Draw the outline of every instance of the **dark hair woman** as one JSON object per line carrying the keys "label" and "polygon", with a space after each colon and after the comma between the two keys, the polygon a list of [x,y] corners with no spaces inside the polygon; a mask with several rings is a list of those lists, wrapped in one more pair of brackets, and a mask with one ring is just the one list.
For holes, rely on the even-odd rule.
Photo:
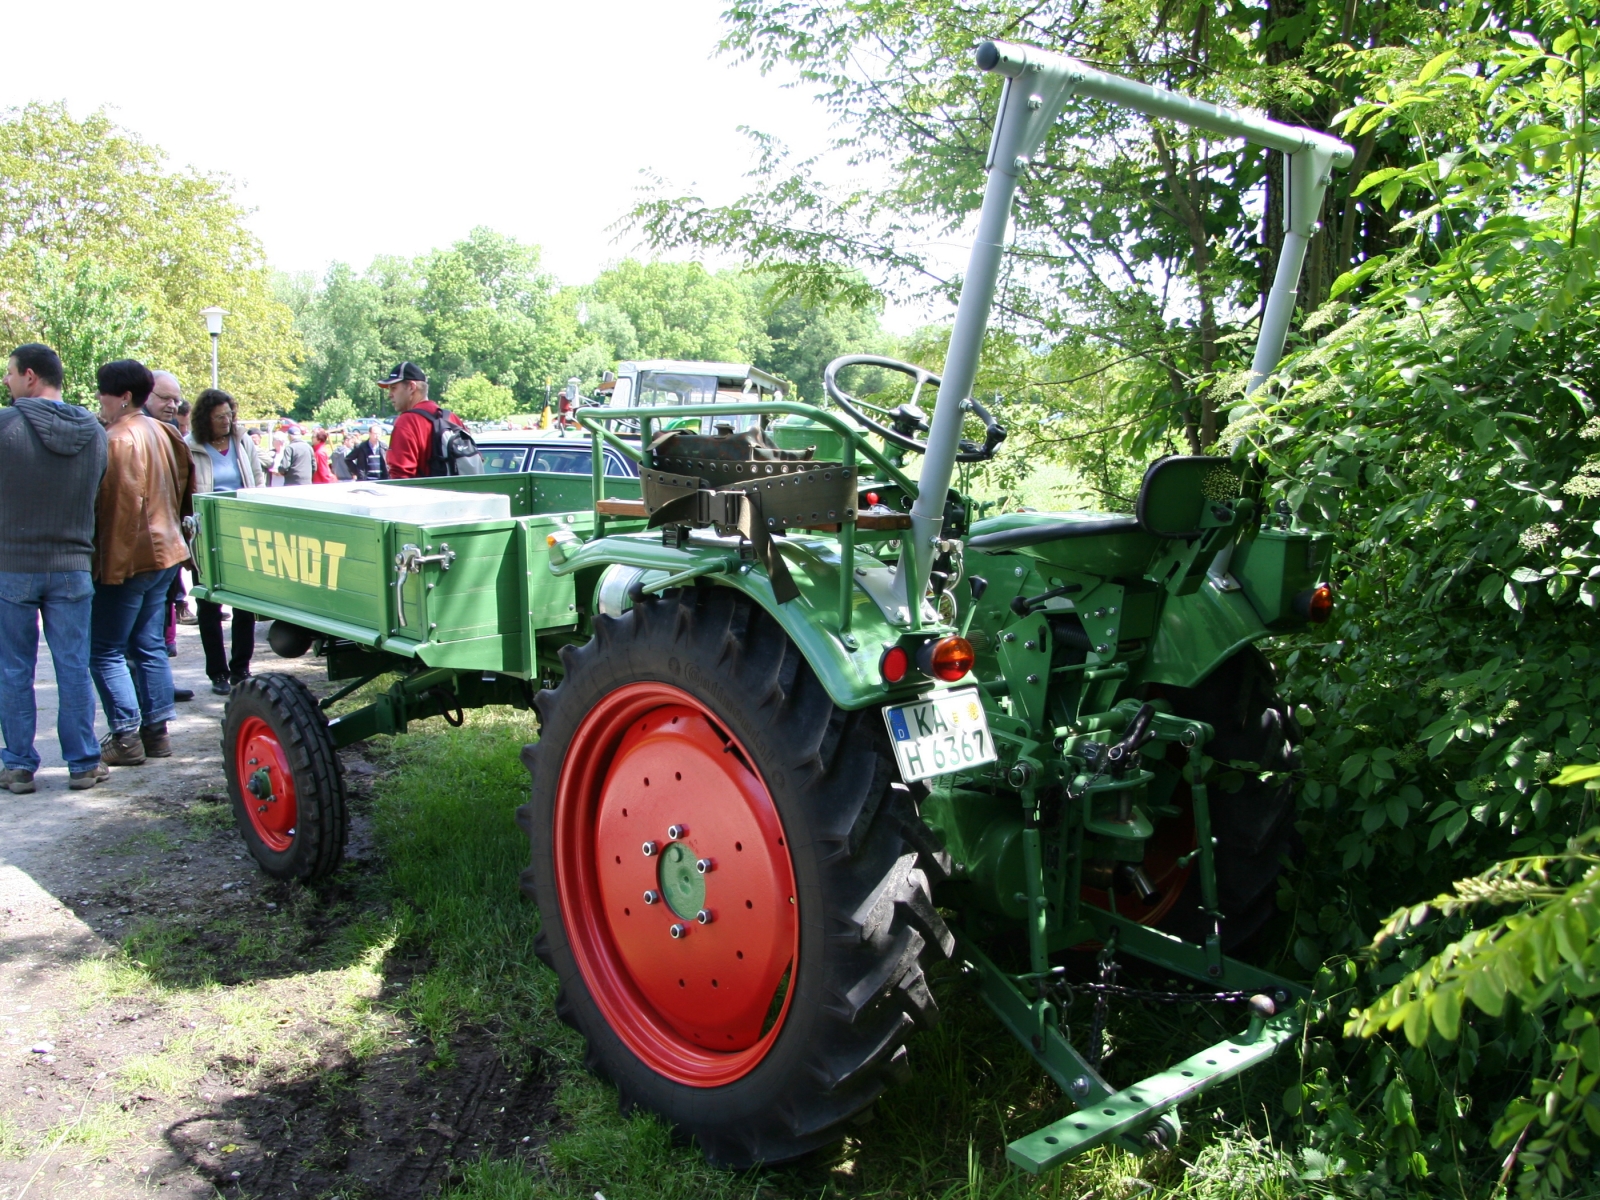
{"label": "dark hair woman", "polygon": [[[267,480],[254,443],[236,424],[236,400],[226,391],[208,387],[196,398],[188,441],[195,461],[196,493],[205,493],[266,486]],[[234,685],[249,676],[254,642],[255,614],[233,609],[232,658],[225,655],[222,634],[222,605],[197,599],[197,620],[213,693],[226,696]]]}

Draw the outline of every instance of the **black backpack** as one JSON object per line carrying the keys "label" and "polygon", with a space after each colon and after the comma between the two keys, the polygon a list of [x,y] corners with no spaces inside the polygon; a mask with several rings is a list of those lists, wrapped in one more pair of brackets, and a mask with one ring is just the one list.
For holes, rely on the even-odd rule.
{"label": "black backpack", "polygon": [[450,419],[453,415],[449,410],[440,407],[435,414],[420,413],[431,421],[433,432],[430,441],[430,476],[449,476],[476,475],[484,473],[482,456],[470,432]]}

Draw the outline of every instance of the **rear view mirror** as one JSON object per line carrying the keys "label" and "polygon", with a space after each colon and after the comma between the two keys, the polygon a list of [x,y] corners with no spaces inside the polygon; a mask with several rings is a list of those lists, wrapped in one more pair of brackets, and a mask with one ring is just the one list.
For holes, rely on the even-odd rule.
{"label": "rear view mirror", "polygon": [[1136,518],[1146,532],[1165,538],[1194,538],[1201,534],[1206,501],[1230,500],[1238,494],[1239,471],[1226,459],[1207,456],[1173,456],[1156,461],[1148,468],[1137,497]]}

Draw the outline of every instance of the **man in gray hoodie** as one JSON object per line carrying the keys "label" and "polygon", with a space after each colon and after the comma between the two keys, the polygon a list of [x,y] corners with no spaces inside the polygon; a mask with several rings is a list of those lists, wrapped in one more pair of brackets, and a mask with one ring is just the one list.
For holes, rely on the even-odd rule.
{"label": "man in gray hoodie", "polygon": [[0,786],[16,794],[33,793],[40,760],[34,746],[37,716],[34,687],[40,621],[54,662],[58,701],[58,737],[74,791],[90,788],[108,775],[94,733],[94,696],[89,667],[90,629],[94,587],[91,575],[96,500],[107,459],[107,438],[97,419],[85,409],[62,402],[63,367],[57,354],[47,346],[30,342],[10,353],[3,381],[14,402],[0,413],[0,727],[4,740]]}

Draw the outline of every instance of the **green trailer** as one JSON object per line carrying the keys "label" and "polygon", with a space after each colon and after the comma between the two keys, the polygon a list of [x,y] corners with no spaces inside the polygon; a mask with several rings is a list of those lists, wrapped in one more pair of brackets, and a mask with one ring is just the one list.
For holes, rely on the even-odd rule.
{"label": "green trailer", "polygon": [[[579,410],[599,465],[603,443],[639,461],[640,477],[505,475],[199,497],[195,529],[196,595],[269,617],[280,654],[318,653],[342,688],[319,702],[288,675],[260,675],[236,687],[225,716],[224,751],[239,830],[262,869],[280,878],[315,879],[337,866],[345,833],[338,746],[487,703],[535,709],[541,735],[524,753],[532,787],[517,815],[531,846],[522,885],[540,909],[539,953],[561,978],[557,1010],[587,1038],[591,1063],[617,1084],[623,1105],[651,1109],[730,1167],[786,1160],[834,1140],[908,1070],[911,1035],[938,1015],[924,966],[951,955],[976,976],[987,1003],[1076,1106],[1071,1115],[1012,1143],[1009,1159],[1034,1172],[1107,1141],[1140,1152],[1173,1144],[1179,1104],[1264,1059],[1298,1035],[1305,988],[1234,957],[1272,916],[1280,866],[1296,853],[1292,794],[1299,730],[1256,643],[1329,615],[1328,537],[1263,504],[1264,478],[1249,461],[1180,455],[1151,464],[1131,514],[1011,512],[982,517],[951,483],[957,462],[983,462],[1001,450],[1006,431],[970,394],[1017,175],[1073,91],[1282,150],[1292,186],[1283,264],[1264,311],[1254,387],[1269,376],[1281,351],[1301,260],[1330,170],[1351,158],[1333,139],[1130,82],[1033,48],[985,44],[978,64],[1005,77],[979,231],[942,377],[910,364],[869,360],[915,377],[913,403],[885,412],[846,392],[841,359],[826,372],[829,408],[752,396],[699,404]],[[1074,1041],[1064,1019],[1073,993],[1127,999],[1115,970],[1134,958],[1235,1012],[1233,1035],[1144,1080],[1108,1079],[1098,1026]],[[398,679],[360,710],[327,720],[325,709],[372,679]],[[1072,951],[1097,947],[1098,972],[1074,972]],[[930,415],[916,405],[925,386],[938,390]]]}

